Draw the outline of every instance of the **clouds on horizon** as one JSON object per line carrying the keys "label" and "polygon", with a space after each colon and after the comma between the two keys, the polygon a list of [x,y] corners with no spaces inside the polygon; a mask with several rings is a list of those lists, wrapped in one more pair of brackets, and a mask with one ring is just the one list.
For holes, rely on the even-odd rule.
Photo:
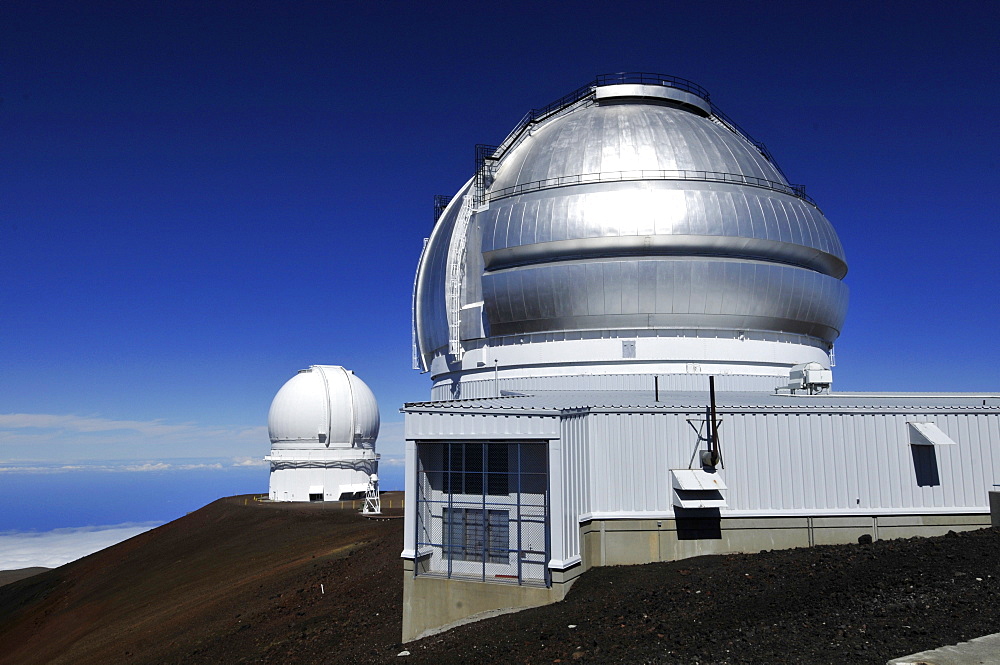
{"label": "clouds on horizon", "polygon": [[[131,472],[212,469],[266,465],[263,459],[270,448],[267,427],[229,427],[207,426],[194,423],[169,423],[162,420],[119,420],[95,416],[82,416],[70,414],[9,413],[0,415],[0,473],[50,473],[80,471],[102,471]],[[404,423],[399,422],[382,422],[377,447],[385,466],[402,466],[404,457]]]}
{"label": "clouds on horizon", "polygon": [[[114,474],[231,472],[257,467],[265,470],[268,464],[263,459],[270,449],[267,427],[228,427],[208,426],[196,423],[172,423],[161,420],[136,420],[49,413],[0,413],[0,477],[61,474],[104,473]],[[401,473],[405,460],[404,422],[400,421],[382,422],[376,446],[386,485],[402,485],[392,480]]]}
{"label": "clouds on horizon", "polygon": [[160,460],[167,458],[258,458],[267,453],[269,439],[266,426],[224,427],[189,422],[171,423],[161,420],[130,420],[68,414],[30,413],[0,413],[0,460],[26,462],[34,461],[49,462],[68,460]]}
{"label": "clouds on horizon", "polygon": [[161,420],[119,420],[100,417],[68,414],[20,413],[0,414],[0,443],[21,442],[35,442],[41,439],[63,438],[75,435],[101,435],[105,437],[124,434],[132,436],[138,435],[148,439],[158,439],[183,437],[239,439],[255,441],[267,438],[267,427],[259,426],[238,428],[208,427],[194,423],[169,424]]}
{"label": "clouds on horizon", "polygon": [[145,472],[168,471],[211,470],[222,470],[228,468],[240,468],[250,466],[263,466],[268,464],[261,459],[260,463],[241,460],[234,460],[230,463],[215,462],[207,463],[184,463],[160,461],[95,463],[47,464],[0,463],[0,474],[10,474],[14,473],[33,474],[67,473],[76,471],[99,472]]}
{"label": "clouds on horizon", "polygon": [[38,566],[52,568],[60,566],[143,533],[162,524],[162,522],[142,522],[112,525],[66,528],[60,528],[44,532],[0,532],[0,570],[11,570]]}

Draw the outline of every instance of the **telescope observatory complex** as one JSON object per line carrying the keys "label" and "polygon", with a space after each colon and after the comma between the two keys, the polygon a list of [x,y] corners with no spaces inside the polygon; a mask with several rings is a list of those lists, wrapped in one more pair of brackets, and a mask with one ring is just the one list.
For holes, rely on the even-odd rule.
{"label": "telescope observatory complex", "polygon": [[484,611],[540,605],[562,599],[575,578],[592,566],[647,563],[710,554],[924,535],[989,526],[988,492],[1000,481],[1000,400],[997,395],[834,393],[832,359],[848,306],[847,259],[834,227],[801,185],[791,185],[769,152],[717,108],[704,88],[684,79],[653,74],[603,75],[546,107],[529,112],[500,145],[476,146],[475,172],[453,197],[435,198],[435,224],[418,263],[413,295],[414,365],[431,376],[430,400],[405,404],[406,457],[404,575],[404,641]]}
{"label": "telescope observatory complex", "polygon": [[363,498],[370,494],[372,501],[366,501],[365,512],[377,512],[377,474],[378,456],[374,451],[380,423],[377,401],[369,387],[351,371],[340,366],[314,365],[299,372],[281,387],[272,402],[267,419],[272,452],[264,459],[270,463],[269,497],[270,501],[332,501]]}

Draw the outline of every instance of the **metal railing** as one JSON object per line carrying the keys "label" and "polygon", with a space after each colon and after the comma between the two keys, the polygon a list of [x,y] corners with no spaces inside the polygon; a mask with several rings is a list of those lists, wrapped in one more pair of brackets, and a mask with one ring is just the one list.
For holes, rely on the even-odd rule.
{"label": "metal railing", "polygon": [[617,73],[598,75],[594,80],[543,107],[530,110],[513,129],[499,148],[500,154],[494,154],[497,158],[502,157],[508,146],[510,139],[517,137],[527,126],[544,119],[550,115],[571,105],[590,95],[596,87],[619,84],[631,84],[658,85],[675,88],[694,94],[711,103],[708,91],[700,85],[686,79],[669,75],[641,72],[621,72]]}
{"label": "metal railing", "polygon": [[717,172],[690,170],[630,170],[624,171],[568,175],[525,183],[490,192],[487,197],[490,202],[524,193],[580,184],[642,180],[676,180],[732,183],[761,188],[786,194],[799,198],[818,208],[814,200],[806,195],[804,185],[792,185],[747,175]]}
{"label": "metal railing", "polygon": [[[307,502],[298,502],[305,503],[321,505],[325,508],[344,510],[356,510],[361,511],[365,502],[364,498],[354,500],[323,501]],[[387,499],[383,501],[382,506],[387,509],[396,508],[402,509],[405,508],[405,498],[398,499]],[[253,495],[252,500],[256,502],[267,503],[294,503],[290,502],[271,501],[267,494]],[[248,499],[244,498],[244,505],[248,505]]]}
{"label": "metal railing", "polygon": [[433,220],[435,225],[453,197],[449,195],[435,195],[433,198]]}
{"label": "metal railing", "polygon": [[689,80],[674,76],[655,73],[639,72],[622,72],[618,73],[597,75],[594,85],[600,86],[622,84],[658,85],[675,88],[694,94],[711,103],[710,96],[707,90],[701,86]]}
{"label": "metal railing", "polygon": [[499,160],[495,155],[499,149],[499,145],[477,144],[475,148],[475,180],[472,195],[472,202],[475,207],[482,205],[484,201],[486,192],[492,185],[495,171]]}
{"label": "metal railing", "polygon": [[787,176],[776,161],[764,143],[755,139],[730,118],[719,109],[712,104],[712,114],[722,125],[748,142],[787,180]]}

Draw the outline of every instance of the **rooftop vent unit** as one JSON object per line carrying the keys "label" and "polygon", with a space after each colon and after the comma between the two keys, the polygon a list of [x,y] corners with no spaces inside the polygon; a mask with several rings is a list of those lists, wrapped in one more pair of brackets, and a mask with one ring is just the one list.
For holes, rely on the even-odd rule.
{"label": "rooftop vent unit", "polygon": [[788,388],[793,394],[798,390],[806,390],[810,395],[828,392],[832,384],[832,371],[815,362],[811,362],[793,366],[790,371]]}

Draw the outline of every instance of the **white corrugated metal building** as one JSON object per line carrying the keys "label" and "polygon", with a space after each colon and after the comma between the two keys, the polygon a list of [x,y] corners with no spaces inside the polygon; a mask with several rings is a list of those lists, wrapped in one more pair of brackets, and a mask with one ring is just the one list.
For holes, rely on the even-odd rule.
{"label": "white corrugated metal building", "polygon": [[988,493],[1000,480],[1000,394],[833,394],[831,352],[847,311],[846,258],[832,226],[801,186],[790,184],[767,151],[717,109],[703,89],[684,79],[650,74],[607,75],[526,117],[499,146],[478,147],[476,175],[443,207],[420,259],[414,289],[414,363],[432,376],[431,401],[406,404],[406,475],[404,640],[483,612],[561,600],[574,579],[591,566],[661,561],[699,555],[939,533],[989,525]]}
{"label": "white corrugated metal building", "polygon": [[[452,598],[467,580],[549,587],[508,591],[499,602],[535,604],[562,597],[562,587],[590,566],[669,560],[704,554],[852,542],[866,534],[875,539],[940,534],[949,530],[990,526],[988,494],[1000,480],[1000,395],[857,394],[804,395],[722,392],[716,397],[721,461],[713,475],[722,481],[716,508],[684,508],[685,501],[704,502],[703,490],[679,487],[678,471],[703,469],[697,454],[707,446],[709,397],[707,392],[662,392],[657,402],[652,391],[605,392],[569,391],[406,405],[407,469],[422,470],[417,449],[429,443],[543,444],[546,452],[547,494],[548,571],[541,576],[517,570],[518,555],[488,559],[472,571],[451,572],[426,556],[448,547],[435,524],[439,498],[418,497],[417,483],[408,484],[407,511],[405,558],[415,563],[407,577],[450,577]],[[433,626],[455,621],[458,613],[444,601],[431,616],[413,616],[410,638]],[[509,498],[485,494],[486,509],[511,508]],[[501,549],[516,549],[506,541]]]}

